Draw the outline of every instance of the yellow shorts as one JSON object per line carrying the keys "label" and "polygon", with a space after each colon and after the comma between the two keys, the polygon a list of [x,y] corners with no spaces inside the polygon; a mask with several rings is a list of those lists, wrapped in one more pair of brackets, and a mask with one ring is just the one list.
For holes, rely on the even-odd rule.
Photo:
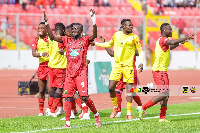
{"label": "yellow shorts", "polygon": [[123,82],[130,83],[134,83],[134,71],[133,66],[122,66],[118,63],[115,63],[112,69],[109,80],[120,81],[120,80],[123,74]]}

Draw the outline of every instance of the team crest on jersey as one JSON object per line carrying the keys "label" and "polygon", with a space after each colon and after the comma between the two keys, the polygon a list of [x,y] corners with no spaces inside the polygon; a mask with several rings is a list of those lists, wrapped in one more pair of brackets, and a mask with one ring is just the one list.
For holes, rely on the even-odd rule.
{"label": "team crest on jersey", "polygon": [[79,49],[74,49],[74,50],[70,48],[70,52],[71,50],[70,55],[73,56],[78,56],[79,54],[77,51],[81,50],[81,48]]}
{"label": "team crest on jersey", "polygon": [[82,41],[81,42],[80,40],[79,45],[82,45]]}
{"label": "team crest on jersey", "polygon": [[67,94],[67,90],[66,91],[65,89],[64,94]]}

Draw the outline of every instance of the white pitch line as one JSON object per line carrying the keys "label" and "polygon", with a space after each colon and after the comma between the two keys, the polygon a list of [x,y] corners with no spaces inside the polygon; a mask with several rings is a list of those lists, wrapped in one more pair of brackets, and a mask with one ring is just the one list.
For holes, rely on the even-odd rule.
{"label": "white pitch line", "polygon": [[[54,130],[63,129],[67,129],[63,127],[57,127],[59,128],[44,129],[30,131],[18,132],[10,132],[13,133],[27,133],[38,132],[45,131]],[[121,121],[116,121],[104,122],[101,124],[107,125],[105,124],[116,123],[121,123],[125,122],[134,121],[141,120],[138,118],[136,119],[127,120]],[[166,115],[167,116],[184,116],[191,115],[200,114],[200,112],[196,113],[192,113],[184,114],[180,114],[172,115],[174,114]],[[89,124],[87,125],[81,125],[75,126],[71,126],[71,128],[75,128],[87,126],[96,125],[94,124]],[[161,116],[156,116],[154,117],[147,117],[142,119],[151,119],[158,118]]]}
{"label": "white pitch line", "polygon": [[200,99],[200,97],[189,97],[189,99]]}

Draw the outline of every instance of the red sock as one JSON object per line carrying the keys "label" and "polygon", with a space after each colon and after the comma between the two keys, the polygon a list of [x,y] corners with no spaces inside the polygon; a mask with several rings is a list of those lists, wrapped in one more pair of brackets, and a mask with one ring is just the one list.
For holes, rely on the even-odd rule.
{"label": "red sock", "polygon": [[160,109],[160,119],[165,119],[167,107],[163,107],[161,108]]}
{"label": "red sock", "polygon": [[76,104],[74,99],[72,99],[72,110],[75,110],[76,108]]}
{"label": "red sock", "polygon": [[120,94],[116,94],[118,106],[119,111],[121,112],[121,105],[122,99]]}
{"label": "red sock", "polygon": [[141,107],[143,108],[141,109],[145,110],[150,107],[156,104],[150,100],[151,101],[149,101]]}
{"label": "red sock", "polygon": [[82,108],[81,101],[81,99],[79,98],[75,101],[79,107]]}
{"label": "red sock", "polygon": [[89,98],[87,102],[86,103],[86,104],[90,109],[93,113],[94,114],[98,113],[97,112],[96,107],[94,105],[93,101]]}
{"label": "red sock", "polygon": [[55,113],[55,109],[56,110],[61,98],[55,98],[52,105],[51,109],[51,113]]}
{"label": "red sock", "polygon": [[65,115],[66,121],[70,121],[71,112],[72,104],[71,100],[69,101],[65,101],[64,104]]}
{"label": "red sock", "polygon": [[58,106],[59,107],[63,107],[63,99],[61,98],[59,103]]}
{"label": "red sock", "polygon": [[138,105],[138,106],[142,106],[142,103],[140,97],[137,95],[133,98],[134,100]]}
{"label": "red sock", "polygon": [[84,106],[82,107],[83,113],[88,113],[88,106]]}
{"label": "red sock", "polygon": [[49,97],[48,106],[48,107],[50,110],[53,103],[54,99],[54,97]]}
{"label": "red sock", "polygon": [[38,100],[39,105],[40,113],[43,113],[44,115],[44,110],[43,112],[44,107],[44,103],[45,99],[38,99]]}

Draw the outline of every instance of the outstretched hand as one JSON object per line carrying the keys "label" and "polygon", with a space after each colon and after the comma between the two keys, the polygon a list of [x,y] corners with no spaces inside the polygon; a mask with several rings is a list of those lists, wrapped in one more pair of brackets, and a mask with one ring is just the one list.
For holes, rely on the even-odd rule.
{"label": "outstretched hand", "polygon": [[94,9],[90,9],[90,13],[91,17],[92,17],[97,14]]}
{"label": "outstretched hand", "polygon": [[193,34],[188,37],[186,38],[189,40],[194,39],[194,36],[198,34]]}
{"label": "outstretched hand", "polygon": [[95,46],[95,42],[90,42],[91,47],[92,46]]}
{"label": "outstretched hand", "polygon": [[105,40],[101,35],[100,37],[100,43],[104,43],[105,41]]}
{"label": "outstretched hand", "polygon": [[47,22],[48,22],[48,18],[46,16],[45,10],[43,11],[44,15],[44,21]]}
{"label": "outstretched hand", "polygon": [[138,69],[139,73],[143,71],[143,64],[142,63],[140,64],[139,65]]}

